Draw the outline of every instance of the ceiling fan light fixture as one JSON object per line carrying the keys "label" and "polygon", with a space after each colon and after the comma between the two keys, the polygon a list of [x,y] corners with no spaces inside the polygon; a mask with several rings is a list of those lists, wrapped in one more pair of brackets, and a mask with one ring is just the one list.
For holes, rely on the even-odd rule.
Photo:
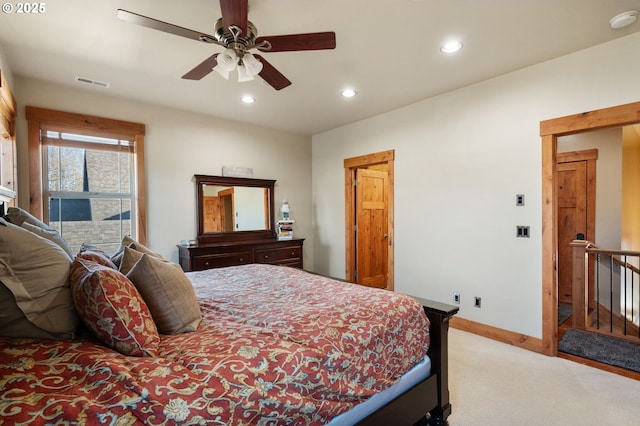
{"label": "ceiling fan light fixture", "polygon": [[238,61],[236,53],[233,49],[227,49],[218,55],[216,59],[218,64],[215,68],[220,67],[220,69],[225,71],[230,72],[234,70]]}
{"label": "ceiling fan light fixture", "polygon": [[238,82],[245,82],[249,81],[254,80],[254,76],[250,73],[245,65],[238,65],[237,69],[238,71]]}
{"label": "ceiling fan light fixture", "polygon": [[252,76],[258,75],[263,69],[263,64],[250,53],[246,53],[243,57],[242,61],[247,70],[248,73]]}
{"label": "ceiling fan light fixture", "polygon": [[212,69],[220,75],[227,80],[229,80],[230,71],[227,71],[227,70],[220,67],[220,65],[217,65]]}
{"label": "ceiling fan light fixture", "polygon": [[241,99],[243,103],[250,104],[255,102],[256,100],[253,96],[249,95],[244,95]]}

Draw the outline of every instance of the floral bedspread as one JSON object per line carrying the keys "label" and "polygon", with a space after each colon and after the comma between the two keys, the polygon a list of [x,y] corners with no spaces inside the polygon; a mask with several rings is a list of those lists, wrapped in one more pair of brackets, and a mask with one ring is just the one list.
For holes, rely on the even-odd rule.
{"label": "floral bedspread", "polygon": [[256,264],[188,273],[198,295],[204,318],[197,332],[161,337],[160,356],[153,358],[124,356],[100,344],[89,336],[73,341],[36,340],[0,338],[0,424],[58,424],[159,425],[169,424],[256,425],[320,425],[392,384],[406,371],[425,356],[429,340],[427,319],[420,305],[412,299],[395,293],[344,283],[290,268]]}

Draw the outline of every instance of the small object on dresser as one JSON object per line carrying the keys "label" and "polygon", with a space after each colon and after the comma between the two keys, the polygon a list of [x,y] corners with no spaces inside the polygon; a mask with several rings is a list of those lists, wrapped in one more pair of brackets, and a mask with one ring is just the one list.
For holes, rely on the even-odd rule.
{"label": "small object on dresser", "polygon": [[197,240],[181,240],[180,245],[186,247],[192,247],[197,245]]}
{"label": "small object on dresser", "polygon": [[285,220],[286,221],[290,219],[290,207],[287,199],[283,199],[281,210],[282,216],[284,221]]}
{"label": "small object on dresser", "polygon": [[293,220],[279,220],[277,223],[277,234],[278,240],[293,240],[293,224],[296,222]]}

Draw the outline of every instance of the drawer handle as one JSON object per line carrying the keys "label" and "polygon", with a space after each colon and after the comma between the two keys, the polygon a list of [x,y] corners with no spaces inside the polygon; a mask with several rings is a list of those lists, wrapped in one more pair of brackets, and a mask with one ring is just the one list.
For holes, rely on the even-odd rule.
{"label": "drawer handle", "polygon": [[264,255],[264,259],[268,259],[270,257],[268,255]]}
{"label": "drawer handle", "polygon": [[295,257],[295,252],[291,252],[291,256],[294,257]]}
{"label": "drawer handle", "polygon": [[240,262],[244,262],[244,260],[242,257],[240,258],[239,259]]}
{"label": "drawer handle", "polygon": [[209,260],[208,262],[207,260],[204,264],[205,266],[209,266],[210,264]]}

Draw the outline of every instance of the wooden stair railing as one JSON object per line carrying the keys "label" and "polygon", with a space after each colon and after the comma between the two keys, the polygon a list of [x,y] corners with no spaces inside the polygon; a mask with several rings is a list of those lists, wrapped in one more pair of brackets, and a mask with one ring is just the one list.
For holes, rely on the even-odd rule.
{"label": "wooden stair railing", "polygon": [[[609,249],[599,248],[589,241],[583,240],[575,240],[570,243],[573,249],[573,257],[572,302],[573,328],[585,330],[591,325],[589,307],[592,301],[592,307],[595,306],[587,288],[590,279],[593,274],[593,269],[589,272],[590,269],[588,255],[603,255],[612,259],[612,262],[630,271],[634,274],[640,275],[640,269],[636,266],[626,261],[626,257],[635,257],[640,259],[640,252],[636,251]],[[626,314],[622,313],[621,320],[627,323]]]}
{"label": "wooden stair railing", "polygon": [[588,316],[588,293],[587,289],[588,275],[587,267],[588,269],[587,249],[593,247],[591,242],[584,240],[575,240],[570,243],[573,248],[572,277],[572,315],[573,319],[572,326],[577,329],[585,330]]}

